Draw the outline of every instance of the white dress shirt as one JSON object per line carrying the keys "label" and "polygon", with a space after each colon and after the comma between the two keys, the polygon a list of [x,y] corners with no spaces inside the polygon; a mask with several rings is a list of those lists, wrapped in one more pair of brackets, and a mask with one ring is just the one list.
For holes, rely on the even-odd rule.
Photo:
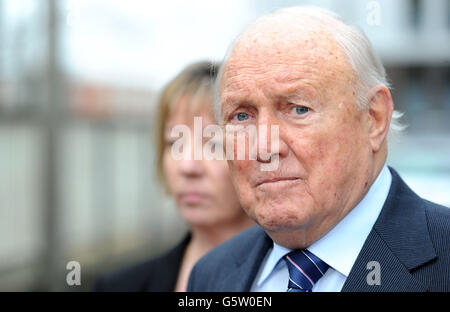
{"label": "white dress shirt", "polygon": [[[312,244],[307,249],[329,265],[330,267],[325,273],[323,277],[319,279],[312,289],[313,292],[337,292],[341,290],[357,257],[375,222],[383,206],[389,192],[392,178],[390,171],[385,165],[367,193],[357,206],[352,209],[340,222],[320,239]],[[289,274],[287,266],[282,258],[292,250],[279,245],[274,242],[272,247],[268,252],[262,263],[251,288],[253,292],[274,291],[285,292],[287,289]]]}

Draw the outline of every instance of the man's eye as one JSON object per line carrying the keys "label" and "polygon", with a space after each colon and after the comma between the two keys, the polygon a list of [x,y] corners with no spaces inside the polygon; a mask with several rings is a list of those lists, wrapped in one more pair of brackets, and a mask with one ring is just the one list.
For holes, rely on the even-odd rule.
{"label": "man's eye", "polygon": [[236,114],[235,117],[238,121],[244,121],[250,118],[249,114],[245,113],[241,113],[243,112]]}
{"label": "man's eye", "polygon": [[295,114],[299,115],[303,115],[307,113],[308,111],[309,113],[309,108],[304,106],[295,106],[293,109],[295,113]]}

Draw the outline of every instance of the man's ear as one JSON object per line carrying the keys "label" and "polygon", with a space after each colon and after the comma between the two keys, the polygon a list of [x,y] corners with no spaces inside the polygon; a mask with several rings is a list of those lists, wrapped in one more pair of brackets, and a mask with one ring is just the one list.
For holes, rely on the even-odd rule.
{"label": "man's ear", "polygon": [[393,108],[393,103],[391,94],[388,88],[383,85],[378,85],[370,90],[368,94],[369,112],[369,138],[372,146],[372,150],[374,153],[379,151],[386,139],[389,130]]}

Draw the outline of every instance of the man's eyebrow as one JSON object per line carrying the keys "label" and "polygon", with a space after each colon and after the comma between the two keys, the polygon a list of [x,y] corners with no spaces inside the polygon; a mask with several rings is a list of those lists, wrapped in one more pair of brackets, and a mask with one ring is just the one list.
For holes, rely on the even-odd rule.
{"label": "man's eyebrow", "polygon": [[298,88],[294,90],[289,92],[289,91],[286,92],[281,94],[280,97],[286,100],[295,101],[307,101],[314,100],[316,97],[316,93],[314,90],[307,88]]}
{"label": "man's eyebrow", "polygon": [[284,89],[281,93],[282,97],[287,98],[295,98],[305,100],[310,100],[315,98],[319,95],[319,91],[316,86],[311,83],[308,83],[304,81],[299,81],[299,82],[291,84],[290,86]]}
{"label": "man's eyebrow", "polygon": [[232,101],[227,101],[222,103],[222,106],[223,116],[225,116],[234,111],[235,108],[241,106],[250,106],[246,101],[234,100]]}
{"label": "man's eyebrow", "polygon": [[222,101],[222,105],[226,104],[227,105],[235,106],[240,104],[241,103],[243,102],[240,100],[234,99],[236,98],[227,97]]}
{"label": "man's eyebrow", "polygon": [[286,93],[281,96],[282,97],[286,99],[293,100],[304,100],[310,98],[305,92],[297,91],[298,92],[290,93]]}
{"label": "man's eyebrow", "polygon": [[230,100],[224,100],[226,101],[221,101],[220,105],[221,107],[222,112],[222,116],[225,117],[234,110],[235,107],[238,106],[239,102]]}
{"label": "man's eyebrow", "polygon": [[251,102],[249,96],[248,96],[242,95],[244,96],[226,96],[222,97],[224,98],[222,102],[221,100],[221,105],[224,106],[229,106],[233,107],[241,105],[246,105],[251,106]]}

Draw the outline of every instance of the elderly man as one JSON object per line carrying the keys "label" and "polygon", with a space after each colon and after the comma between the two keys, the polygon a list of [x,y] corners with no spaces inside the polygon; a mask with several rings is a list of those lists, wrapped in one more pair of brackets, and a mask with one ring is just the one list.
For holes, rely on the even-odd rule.
{"label": "elderly man", "polygon": [[275,171],[260,171],[261,159],[228,160],[233,180],[243,207],[258,225],[218,247],[198,262],[190,276],[189,291],[450,291],[449,244],[450,210],[422,199],[410,190],[394,170],[386,166],[388,133],[394,122],[393,104],[384,69],[364,34],[353,27],[346,25],[332,13],[318,8],[298,7],[278,11],[261,18],[239,36],[227,55],[220,74],[217,117],[222,125],[279,126],[279,150],[269,152],[280,161]]}

